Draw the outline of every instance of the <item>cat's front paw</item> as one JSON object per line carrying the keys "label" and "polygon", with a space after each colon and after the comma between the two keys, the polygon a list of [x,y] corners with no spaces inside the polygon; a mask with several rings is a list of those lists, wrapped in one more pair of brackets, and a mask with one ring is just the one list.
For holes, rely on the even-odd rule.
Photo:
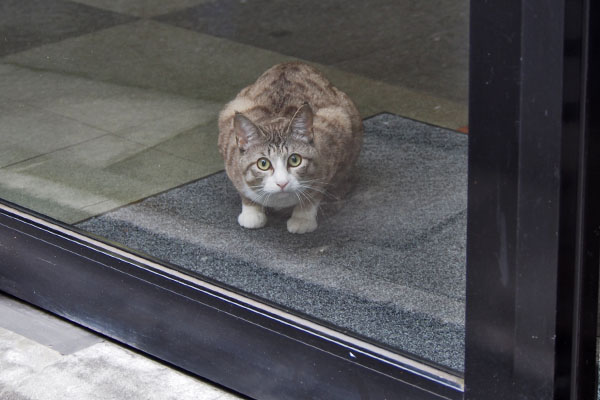
{"label": "cat's front paw", "polygon": [[317,229],[317,222],[315,218],[301,218],[292,216],[287,222],[287,228],[290,233],[302,234],[312,232]]}
{"label": "cat's front paw", "polygon": [[238,221],[239,225],[245,228],[250,229],[256,229],[264,227],[267,221],[267,218],[264,212],[258,211],[253,210],[255,209],[244,209],[238,217]]}

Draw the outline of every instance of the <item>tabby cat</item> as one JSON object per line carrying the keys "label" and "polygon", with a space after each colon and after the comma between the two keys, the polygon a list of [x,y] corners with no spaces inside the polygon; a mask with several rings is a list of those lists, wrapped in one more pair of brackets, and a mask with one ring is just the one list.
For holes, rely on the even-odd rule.
{"label": "tabby cat", "polygon": [[242,90],[237,97],[226,105],[219,115],[219,149],[225,161],[226,173],[240,194],[242,201],[242,210],[237,222],[243,227],[251,229],[263,227],[266,223],[265,206],[277,209],[294,207],[287,224],[288,231],[292,233],[304,233],[314,231],[317,227],[317,213],[321,200],[329,198],[338,198],[348,191],[348,183],[362,144],[363,128],[359,113],[350,98],[335,87],[315,68],[301,62],[291,62],[273,66],[261,75],[256,82]]}

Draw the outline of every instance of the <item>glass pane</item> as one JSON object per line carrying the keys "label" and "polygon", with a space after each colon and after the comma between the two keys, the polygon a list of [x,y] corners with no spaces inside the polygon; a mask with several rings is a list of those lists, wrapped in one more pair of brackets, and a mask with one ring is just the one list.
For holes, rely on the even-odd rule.
{"label": "glass pane", "polygon": [[[458,370],[463,368],[467,143],[468,1],[353,1],[181,0],[171,1],[49,0],[44,2],[25,0],[1,5],[2,41],[0,45],[0,197],[134,250],[168,262],[191,273],[377,344]],[[229,180],[219,148],[219,134],[228,166]],[[263,80],[225,106],[262,75]]]}

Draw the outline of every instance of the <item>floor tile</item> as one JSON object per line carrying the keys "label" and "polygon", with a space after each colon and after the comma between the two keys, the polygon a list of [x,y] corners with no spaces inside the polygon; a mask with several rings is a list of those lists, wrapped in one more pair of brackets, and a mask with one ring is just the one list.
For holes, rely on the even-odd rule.
{"label": "floor tile", "polygon": [[6,0],[0,4],[0,35],[3,39],[0,48],[0,56],[14,53],[45,44],[105,28],[133,20],[133,17],[123,15],[67,1],[57,0]]}
{"label": "floor tile", "polygon": [[201,4],[197,6],[156,18],[163,22],[219,37],[326,65],[337,65],[350,72],[357,72],[369,77],[454,99],[458,91],[465,100],[466,91],[465,80],[448,79],[448,70],[459,70],[464,75],[468,68],[468,14],[469,2],[464,0],[407,1],[383,0],[352,2],[341,0],[312,0],[297,2],[262,0],[243,2],[236,0],[221,0]]}
{"label": "floor tile", "polygon": [[174,93],[188,97],[224,103],[229,100],[243,87],[256,79],[259,74],[274,64],[291,58],[267,51],[257,49],[233,42],[162,24],[152,21],[140,21],[71,39],[6,58],[7,62],[49,70],[84,75],[92,79]]}
{"label": "floor tile", "polygon": [[442,127],[453,129],[463,126],[468,122],[468,108],[466,104],[436,96],[400,86],[393,85],[344,71],[334,67],[321,66],[321,69],[334,84],[345,91],[354,101],[363,117],[368,117],[383,112],[388,112]]}
{"label": "floor tile", "polygon": [[143,124],[149,125],[165,117],[171,123],[176,122],[176,114],[189,120],[194,118],[182,113],[198,114],[202,121],[206,119],[206,115],[215,116],[221,106],[203,101],[139,88],[96,81],[65,74],[34,70],[14,66],[9,79],[0,81],[0,97],[47,110],[113,133],[129,130]]}
{"label": "floor tile", "polygon": [[103,9],[144,18],[165,14],[213,0],[171,0],[167,1],[161,0],[129,0],[125,1],[103,0],[71,0],[79,3]]}
{"label": "floor tile", "polygon": [[10,73],[15,72],[18,68],[12,65],[0,63],[0,75],[2,75]]}
{"label": "floor tile", "polygon": [[333,64],[337,68],[384,81],[384,82],[409,88],[435,96],[459,102],[466,106],[468,99],[468,46],[464,45],[468,40],[466,35],[457,38],[448,34],[438,36],[434,34],[418,41],[371,52],[358,57]]}
{"label": "floor tile", "polygon": [[92,205],[97,206],[93,209],[98,211],[98,205],[102,204],[105,211],[135,200],[134,196],[153,191],[146,183],[129,180],[121,174],[106,171],[106,167],[124,160],[133,155],[144,151],[145,147],[111,135],[106,135],[97,139],[51,153],[36,157],[8,168],[0,169],[0,197],[37,211],[64,222],[70,223],[89,217],[89,211],[85,209]]}
{"label": "floor tile", "polygon": [[86,348],[65,356],[38,343],[6,329],[0,328],[0,398],[8,400],[51,400],[74,399],[106,400],[115,399],[173,400],[177,399],[230,400],[242,398],[207,382],[182,373],[111,342],[101,341]]}
{"label": "floor tile", "polygon": [[145,146],[138,144],[110,134],[107,134],[101,137],[51,153],[35,158],[27,163],[14,166],[13,170],[28,171],[30,166],[34,166],[47,165],[53,161],[58,160],[71,163],[71,168],[68,170],[79,168],[101,169],[119,162],[145,150]]}
{"label": "floor tile", "polygon": [[84,399],[106,400],[119,399],[183,399],[230,400],[243,398],[210,383],[180,372],[81,328],[11,297],[0,294],[0,372],[0,398],[8,400],[43,400]]}
{"label": "floor tile", "polygon": [[32,157],[50,152],[95,138],[107,134],[105,132],[65,117],[20,103],[13,103],[9,101],[0,101],[0,140],[4,144],[0,150],[0,168]]}
{"label": "floor tile", "polygon": [[[69,182],[64,182],[66,176],[72,181],[77,179],[81,182],[90,175],[81,175],[80,171],[68,169],[69,165],[65,165],[63,170],[57,169],[53,171],[44,171],[44,165],[39,170],[40,174],[60,176],[59,180],[42,176],[36,176],[34,171],[30,173],[0,169],[0,198],[9,201],[66,223],[73,223],[90,217],[90,213],[85,208],[90,205],[103,204],[103,210],[110,210],[122,205],[123,201],[116,201],[103,195],[86,190],[79,185],[74,185]],[[110,180],[111,176],[102,176],[106,185],[111,184]],[[123,191],[128,189],[126,183],[119,186]],[[114,178],[115,183],[121,183],[122,180]]]}
{"label": "floor tile", "polygon": [[36,107],[46,109],[84,103],[92,99],[105,98],[119,94],[123,92],[123,88],[117,85],[104,83],[65,74],[8,65],[12,69],[6,79],[0,80],[0,97],[24,103]]}
{"label": "floor tile", "polygon": [[12,166],[0,170],[0,197],[67,223],[76,222],[217,171],[224,167],[216,146],[217,131],[216,119],[221,106],[215,103],[144,89],[90,80],[59,73],[36,71],[21,67],[13,67],[9,79],[0,81],[0,136],[5,144],[0,151],[0,167]]}
{"label": "floor tile", "polygon": [[223,394],[222,390],[204,383],[123,348],[104,342],[65,357],[41,370],[22,379],[18,386],[14,385],[0,393],[3,396],[18,395],[27,400],[49,400],[69,398],[76,399],[125,399],[166,400],[198,399],[215,400]]}
{"label": "floor tile", "polygon": [[[199,156],[192,161],[111,135],[106,135],[100,138],[45,155],[36,157],[8,168],[0,169],[0,197],[67,223],[73,223],[165,190],[223,169],[222,160],[208,160]],[[204,149],[199,149],[198,154],[202,156]]]}
{"label": "floor tile", "polygon": [[[5,58],[7,62],[43,69],[84,75],[93,79],[134,86],[149,88],[222,104],[234,97],[240,89],[251,83],[265,70],[274,64],[293,59],[274,52],[150,21],[142,21],[119,26],[15,55]],[[454,129],[467,124],[467,108],[464,103],[449,100],[331,67],[316,65],[341,89],[347,92],[357,104],[364,117],[385,111]]]}
{"label": "floor tile", "polygon": [[203,133],[214,136],[216,141],[217,133],[216,126],[214,123],[218,117],[218,112],[222,106],[205,103],[204,105],[192,109],[174,113],[158,120],[149,121],[131,128],[116,131],[115,134],[131,141],[149,146],[159,145],[175,137],[196,127],[199,129],[207,124],[212,124],[210,127],[202,128]]}
{"label": "floor tile", "polygon": [[60,353],[25,337],[4,328],[0,327],[0,372],[0,396],[2,399],[3,390],[12,386],[16,386],[18,382],[29,377],[60,360],[62,356]]}
{"label": "floor tile", "polygon": [[77,326],[13,299],[0,294],[0,327],[19,334],[58,352],[63,355],[70,354],[100,342],[103,340],[99,337]]}
{"label": "floor tile", "polygon": [[224,168],[223,161],[218,151],[217,140],[217,134],[218,130],[216,117],[214,119],[205,124],[181,133],[157,145],[156,149],[172,154],[187,160],[207,166],[214,166],[214,172]]}
{"label": "floor tile", "polygon": [[[164,152],[152,149],[149,149],[120,162],[113,164],[104,170],[138,183],[143,186],[147,187],[146,191],[159,192],[207,175],[222,169],[222,164],[216,170],[214,166],[191,162]],[[142,198],[146,197],[151,193],[137,193],[133,196],[136,200]]]}
{"label": "floor tile", "polygon": [[192,110],[201,113],[203,105],[200,101],[179,96],[170,95],[149,90],[144,90],[135,88],[121,87],[119,92],[109,97],[96,97],[91,95],[79,102],[72,102],[68,104],[61,102],[49,106],[48,109],[57,113],[113,133],[134,128],[142,124],[157,121],[163,118],[171,116],[175,113]]}

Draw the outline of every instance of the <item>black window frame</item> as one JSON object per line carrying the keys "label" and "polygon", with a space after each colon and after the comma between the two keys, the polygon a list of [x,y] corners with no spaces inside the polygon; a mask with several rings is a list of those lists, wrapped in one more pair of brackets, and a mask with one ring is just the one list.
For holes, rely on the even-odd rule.
{"label": "black window frame", "polygon": [[395,354],[183,274],[155,260],[146,260],[106,242],[91,239],[71,227],[6,202],[0,202],[0,290],[191,372],[257,399],[486,399],[596,399],[596,342],[600,221],[600,170],[599,73],[600,69],[599,4],[590,0],[530,0],[498,2],[471,0],[470,30],[469,169],[467,260],[466,352],[464,377],[399,353]]}
{"label": "black window frame", "polygon": [[471,36],[469,176],[469,206],[467,248],[466,370],[467,399],[595,399],[597,390],[596,349],[596,330],[598,283],[600,125],[599,120],[599,8],[597,2],[578,0],[535,0],[508,3],[471,1]]}

